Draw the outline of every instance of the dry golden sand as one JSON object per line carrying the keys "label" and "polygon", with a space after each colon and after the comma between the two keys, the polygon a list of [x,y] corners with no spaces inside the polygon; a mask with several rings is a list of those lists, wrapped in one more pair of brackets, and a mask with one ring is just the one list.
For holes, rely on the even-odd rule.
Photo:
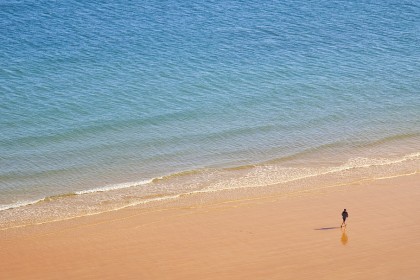
{"label": "dry golden sand", "polygon": [[[146,213],[136,209],[129,209],[67,221],[0,231],[0,279],[324,279],[420,279],[420,174],[408,176],[287,196],[246,199],[197,207],[162,210]],[[339,229],[342,208],[347,208],[350,215],[346,232]]]}

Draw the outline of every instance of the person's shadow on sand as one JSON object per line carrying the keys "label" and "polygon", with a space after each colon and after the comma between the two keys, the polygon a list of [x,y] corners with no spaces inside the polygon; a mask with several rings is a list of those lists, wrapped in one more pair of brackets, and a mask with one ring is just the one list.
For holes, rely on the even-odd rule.
{"label": "person's shadow on sand", "polygon": [[348,236],[346,232],[346,228],[344,227],[325,227],[321,228],[317,228],[313,230],[321,231],[330,230],[339,229],[341,228],[342,235],[341,236],[341,244],[345,246],[348,242]]}
{"label": "person's shadow on sand", "polygon": [[327,230],[338,229],[341,227],[322,227],[324,228],[319,228],[313,230]]}

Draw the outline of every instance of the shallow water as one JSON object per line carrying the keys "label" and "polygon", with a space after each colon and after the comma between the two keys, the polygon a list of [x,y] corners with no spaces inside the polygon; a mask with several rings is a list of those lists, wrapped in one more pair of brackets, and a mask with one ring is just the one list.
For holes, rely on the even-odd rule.
{"label": "shallow water", "polygon": [[[4,218],[11,207],[20,212],[35,206],[23,206],[39,201],[48,206],[44,212],[65,216],[98,211],[95,202],[110,209],[196,191],[276,184],[314,176],[335,170],[345,173],[348,168],[359,169],[385,162],[386,172],[402,174],[419,171],[420,125],[420,60],[418,22],[420,7],[416,1],[393,2],[389,1],[366,3],[359,1],[348,3],[332,1],[270,1],[254,3],[222,1],[201,3],[176,1],[131,3],[24,1],[8,1],[0,4],[0,207]],[[73,200],[82,200],[77,207]]]}

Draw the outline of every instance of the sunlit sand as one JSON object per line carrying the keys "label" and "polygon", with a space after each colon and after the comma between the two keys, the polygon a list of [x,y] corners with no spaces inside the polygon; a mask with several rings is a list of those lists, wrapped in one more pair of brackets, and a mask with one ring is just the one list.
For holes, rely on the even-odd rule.
{"label": "sunlit sand", "polygon": [[[366,182],[359,184],[297,194],[225,201],[193,207],[177,207],[146,212],[133,208],[100,215],[41,225],[0,231],[0,279],[382,279],[420,279],[420,243],[418,239],[420,231],[420,202],[419,174],[409,176]],[[341,228],[341,211],[345,208],[349,211],[349,216],[346,227]]]}

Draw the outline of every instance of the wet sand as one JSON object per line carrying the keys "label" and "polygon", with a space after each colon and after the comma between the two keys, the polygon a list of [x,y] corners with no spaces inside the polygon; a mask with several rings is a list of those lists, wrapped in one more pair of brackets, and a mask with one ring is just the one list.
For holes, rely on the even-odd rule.
{"label": "wet sand", "polygon": [[[0,279],[326,279],[420,279],[420,173],[409,176],[386,179],[289,195],[250,198],[189,207],[176,207],[152,210],[145,212],[135,208],[59,222],[0,231]],[[340,229],[342,208],[347,208],[349,216],[347,229]]]}

